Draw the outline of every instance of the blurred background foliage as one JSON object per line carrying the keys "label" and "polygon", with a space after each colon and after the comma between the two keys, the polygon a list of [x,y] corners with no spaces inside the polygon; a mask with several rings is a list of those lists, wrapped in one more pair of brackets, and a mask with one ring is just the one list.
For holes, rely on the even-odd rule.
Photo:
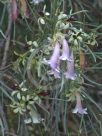
{"label": "blurred background foliage", "polygon": [[[75,136],[102,136],[102,1],[100,0],[45,0],[35,5],[31,0],[0,0],[0,70],[0,135],[5,136]],[[65,80],[63,75],[61,79],[54,79],[54,77],[48,75],[47,72],[49,70],[48,66],[47,66],[42,63],[44,58],[49,59],[54,41],[65,34],[67,40],[71,39],[69,43],[74,52],[76,65],[75,63],[77,73],[79,73],[79,78],[75,81]],[[81,93],[83,104],[87,109],[88,114],[86,115],[73,114],[72,110],[75,104],[75,99],[74,95],[77,90],[81,91]],[[63,62],[62,72],[65,64]]]}

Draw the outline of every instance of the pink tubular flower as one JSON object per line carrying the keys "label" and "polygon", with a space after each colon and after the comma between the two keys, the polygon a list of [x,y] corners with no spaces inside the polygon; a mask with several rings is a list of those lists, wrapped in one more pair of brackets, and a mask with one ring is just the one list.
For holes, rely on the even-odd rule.
{"label": "pink tubular flower", "polygon": [[65,38],[64,40],[63,38],[62,43],[62,47],[63,45],[62,51],[62,55],[60,57],[61,60],[65,60],[72,61],[72,59],[70,57],[70,49],[68,44]]}
{"label": "pink tubular flower", "polygon": [[57,72],[59,72],[59,63],[60,49],[60,44],[57,42],[56,42],[53,53],[50,59],[49,61],[48,59],[48,64],[50,65],[51,69]]}
{"label": "pink tubular flower", "polygon": [[13,21],[17,21],[16,20],[18,16],[18,13],[17,4],[16,0],[12,0],[11,3],[11,17]]}
{"label": "pink tubular flower", "polygon": [[74,69],[74,59],[73,52],[72,50],[71,53],[71,57],[70,55],[71,60],[73,60],[73,61],[68,61],[67,62],[67,72],[64,73],[66,78],[68,79],[75,80],[77,75],[76,74]]}
{"label": "pink tubular flower", "polygon": [[76,106],[74,110],[73,109],[73,113],[78,113],[82,115],[85,114],[87,114],[87,108],[83,108],[82,106],[80,94],[77,92],[76,95]]}

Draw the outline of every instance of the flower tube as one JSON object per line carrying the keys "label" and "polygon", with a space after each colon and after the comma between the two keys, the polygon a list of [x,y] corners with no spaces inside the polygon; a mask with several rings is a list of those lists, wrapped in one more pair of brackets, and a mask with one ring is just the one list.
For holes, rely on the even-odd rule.
{"label": "flower tube", "polygon": [[71,53],[70,55],[70,49],[68,44],[65,38],[64,40],[63,38],[62,43],[62,55],[60,57],[61,61],[62,60],[74,61],[70,58]]}
{"label": "flower tube", "polygon": [[11,3],[11,17],[13,21],[17,21],[16,20],[18,16],[18,13],[17,4],[16,0],[12,0]]}
{"label": "flower tube", "polygon": [[56,43],[53,51],[53,53],[51,57],[49,61],[48,59],[48,64],[49,64],[52,70],[59,72],[59,63],[60,49],[60,45],[57,41]]}
{"label": "flower tube", "polygon": [[87,108],[83,108],[82,106],[80,94],[77,92],[76,95],[76,105],[74,111],[73,109],[73,113],[78,113],[82,115],[85,114],[87,114]]}
{"label": "flower tube", "polygon": [[68,79],[75,80],[77,75],[76,75],[74,67],[76,67],[74,65],[74,59],[73,52],[72,50],[71,53],[71,57],[70,55],[71,60],[73,60],[73,61],[68,61],[67,62],[67,72],[64,73],[67,80]]}
{"label": "flower tube", "polygon": [[54,75],[55,78],[60,78],[59,64],[60,48],[60,46],[59,42],[56,42],[55,45],[52,55],[50,58],[50,60],[48,60],[44,59],[43,63],[47,65],[50,65],[51,69],[52,70],[48,71],[49,76],[50,75]]}

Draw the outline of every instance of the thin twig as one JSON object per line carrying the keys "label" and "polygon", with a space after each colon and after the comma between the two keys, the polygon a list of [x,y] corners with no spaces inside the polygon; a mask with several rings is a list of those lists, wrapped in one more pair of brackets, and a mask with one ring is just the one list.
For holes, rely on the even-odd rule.
{"label": "thin twig", "polygon": [[12,20],[11,15],[11,5],[9,1],[8,6],[8,21],[9,19],[8,23],[8,27],[6,33],[6,37],[7,35],[5,45],[3,58],[2,61],[1,68],[2,68],[6,65],[8,53],[10,41],[11,33]]}
{"label": "thin twig", "polygon": [[0,101],[0,116],[3,122],[3,124],[6,132],[7,130],[8,132],[8,126],[7,122],[3,108],[3,107]]}

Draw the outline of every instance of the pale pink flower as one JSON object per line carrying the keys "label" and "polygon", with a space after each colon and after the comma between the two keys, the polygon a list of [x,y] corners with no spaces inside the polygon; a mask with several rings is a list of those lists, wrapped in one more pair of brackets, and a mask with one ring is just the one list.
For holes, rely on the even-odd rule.
{"label": "pale pink flower", "polygon": [[59,42],[56,42],[54,47],[53,52],[50,58],[50,60],[48,60],[44,59],[43,63],[49,65],[50,65],[51,69],[52,70],[48,71],[49,76],[50,75],[54,75],[55,78],[60,78],[60,73],[59,64],[60,60],[59,62],[60,50],[60,46]]}
{"label": "pale pink flower", "polygon": [[50,60],[47,61],[50,66],[52,70],[59,72],[59,63],[60,49],[60,44],[57,42],[56,42],[52,55],[50,59]]}
{"label": "pale pink flower", "polygon": [[71,53],[69,52],[71,51],[69,47],[68,43],[66,39],[63,39],[62,42],[62,55],[60,57],[61,60],[65,60],[72,61],[72,59],[70,57]]}
{"label": "pale pink flower", "polygon": [[11,17],[13,21],[17,21],[16,20],[18,16],[18,13],[17,4],[16,0],[11,0]]}
{"label": "pale pink flower", "polygon": [[64,73],[66,78],[68,79],[75,80],[77,76],[75,72],[75,70],[74,66],[75,68],[74,63],[74,59],[73,52],[74,51],[71,51],[71,55],[70,56],[71,60],[73,60],[73,61],[67,61],[67,72]]}
{"label": "pale pink flower", "polygon": [[76,105],[74,111],[73,109],[73,113],[78,113],[82,115],[85,114],[87,114],[87,108],[83,108],[82,106],[80,93],[79,95],[78,91],[76,94]]}

